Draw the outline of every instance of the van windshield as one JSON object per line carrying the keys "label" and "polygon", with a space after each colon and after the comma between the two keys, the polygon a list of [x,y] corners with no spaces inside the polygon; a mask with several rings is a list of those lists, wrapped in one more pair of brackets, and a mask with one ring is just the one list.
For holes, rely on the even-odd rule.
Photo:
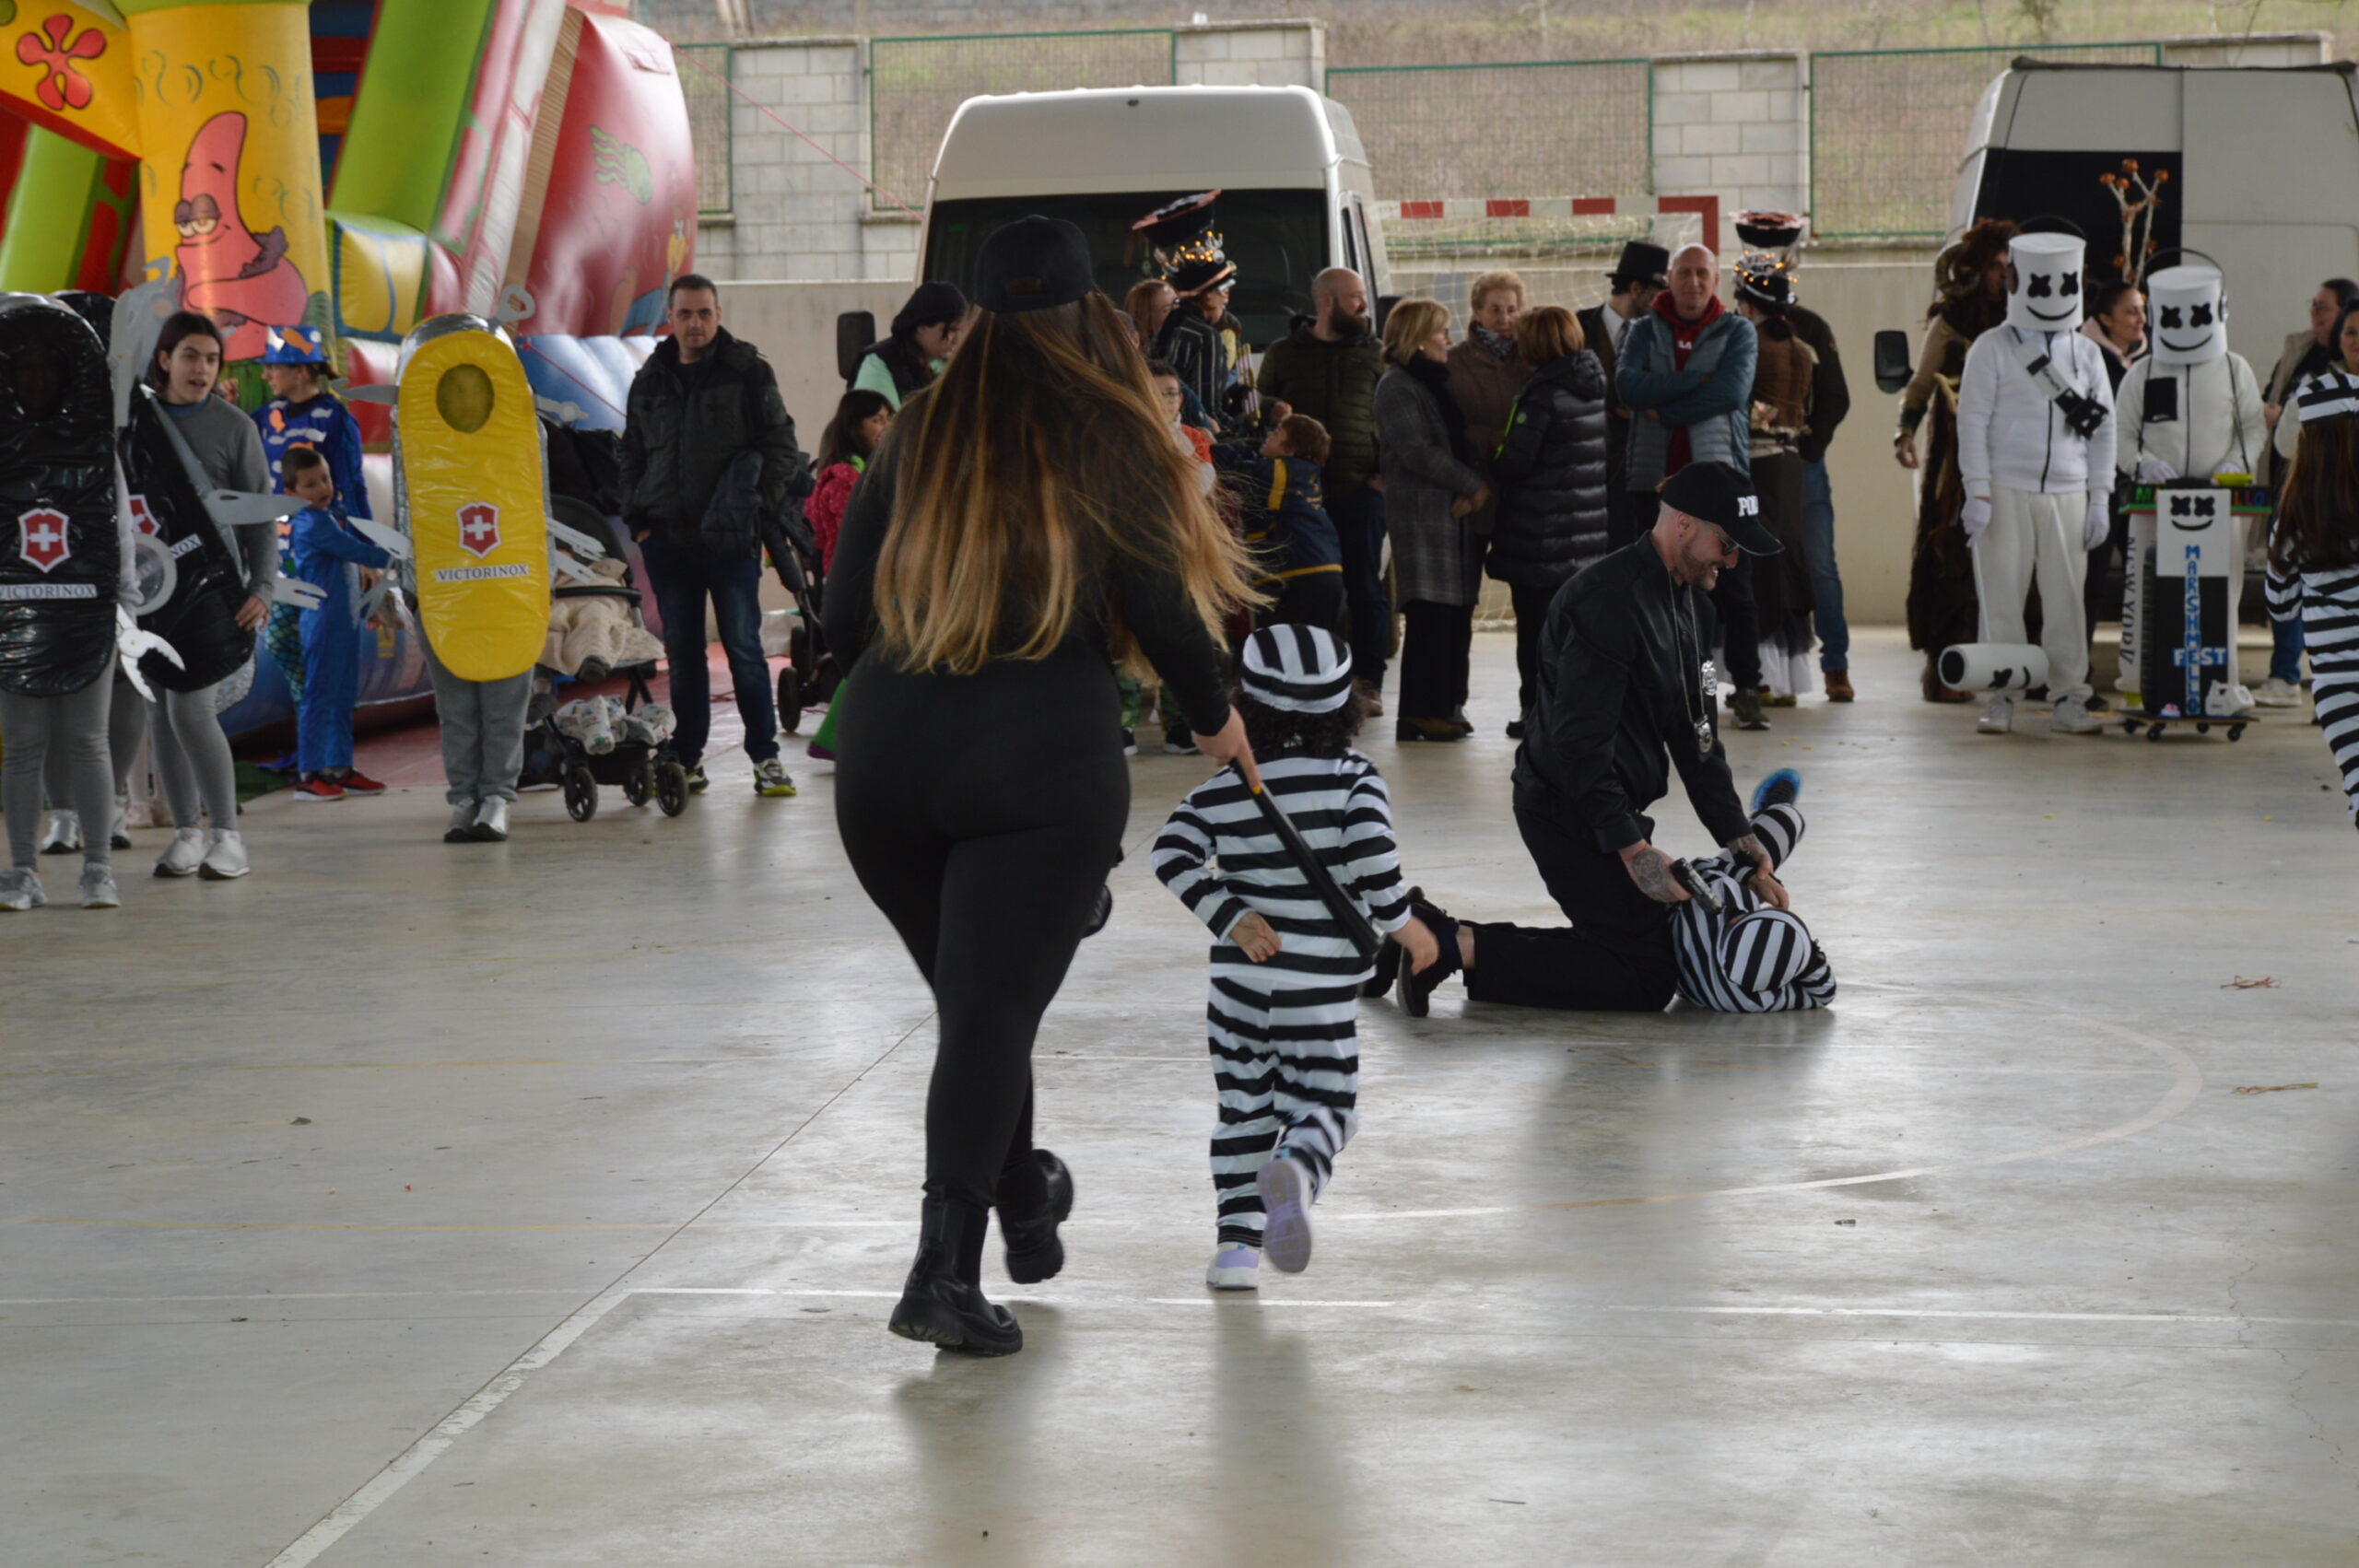
{"label": "van windshield", "polygon": [[[1293,314],[1309,313],[1310,280],[1328,265],[1324,193],[1317,189],[1225,190],[1216,203],[1215,228],[1223,237],[1225,254],[1238,269],[1228,310],[1243,322],[1249,342],[1258,350],[1285,335]],[[932,208],[924,275],[928,281],[948,281],[971,297],[979,249],[989,235],[1004,225],[1034,213],[1074,222],[1088,239],[1100,287],[1120,305],[1131,286],[1156,274],[1146,243],[1131,230],[1135,221],[1191,192],[1171,191],[1086,195],[998,197],[937,201]]]}

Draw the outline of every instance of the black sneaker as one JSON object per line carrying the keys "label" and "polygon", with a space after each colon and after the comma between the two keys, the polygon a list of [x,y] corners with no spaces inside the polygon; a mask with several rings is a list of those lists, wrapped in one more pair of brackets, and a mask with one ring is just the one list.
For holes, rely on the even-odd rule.
{"label": "black sneaker", "polygon": [[1109,922],[1115,901],[1109,887],[1101,886],[1097,895],[1088,921],[1082,935],[1084,940],[1100,933]]}
{"label": "black sneaker", "polygon": [[688,791],[693,794],[702,794],[710,789],[710,780],[700,763],[686,766],[686,776]]}
{"label": "black sneaker", "polygon": [[1751,731],[1765,731],[1772,727],[1762,712],[1763,705],[1758,692],[1739,687],[1729,698],[1729,707],[1740,730]]}
{"label": "black sneaker", "polygon": [[1779,767],[1765,777],[1755,790],[1750,802],[1750,814],[1756,815],[1774,806],[1791,804],[1798,800],[1802,785],[1802,776],[1796,768]]}

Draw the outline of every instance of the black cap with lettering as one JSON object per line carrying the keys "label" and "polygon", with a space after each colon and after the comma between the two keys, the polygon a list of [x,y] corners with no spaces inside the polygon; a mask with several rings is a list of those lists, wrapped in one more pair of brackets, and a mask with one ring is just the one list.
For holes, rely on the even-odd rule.
{"label": "black cap with lettering", "polygon": [[1660,494],[1662,503],[1676,511],[1720,528],[1748,555],[1767,556],[1781,553],[1782,545],[1763,521],[1759,498],[1748,478],[1731,465],[1706,462],[1689,463],[1664,484]]}

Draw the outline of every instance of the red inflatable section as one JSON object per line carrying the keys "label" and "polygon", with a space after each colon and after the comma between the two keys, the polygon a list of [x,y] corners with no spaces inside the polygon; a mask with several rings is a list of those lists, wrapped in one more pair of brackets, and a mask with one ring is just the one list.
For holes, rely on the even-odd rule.
{"label": "red inflatable section", "polygon": [[697,209],[695,162],[685,99],[676,84],[650,81],[676,75],[669,45],[656,32],[620,18],[578,13],[570,72],[563,85],[555,78],[564,70],[563,49],[543,111],[562,93],[563,117],[536,200],[519,227],[518,242],[533,246],[526,282],[536,306],[522,330],[590,336],[649,332],[661,317],[666,285],[692,263]]}
{"label": "red inflatable section", "polygon": [[[347,338],[339,344],[346,381],[353,386],[396,385],[399,353],[398,345]],[[392,407],[383,404],[346,400],[359,427],[364,447],[372,451],[389,451],[392,440]],[[389,520],[392,511],[388,505],[379,515]]]}

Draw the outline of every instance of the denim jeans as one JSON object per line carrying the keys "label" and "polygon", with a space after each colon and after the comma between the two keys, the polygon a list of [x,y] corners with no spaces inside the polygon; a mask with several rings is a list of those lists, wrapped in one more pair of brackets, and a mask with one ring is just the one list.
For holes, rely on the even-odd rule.
{"label": "denim jeans", "polygon": [[1365,486],[1347,495],[1328,499],[1327,509],[1339,536],[1355,677],[1380,687],[1386,673],[1391,610],[1384,587],[1382,563],[1385,536],[1384,497],[1381,491]]}
{"label": "denim jeans", "polygon": [[666,540],[659,534],[641,542],[642,556],[660,609],[670,678],[670,705],[677,717],[674,748],[683,764],[693,766],[701,761],[710,731],[710,685],[704,633],[708,596],[730,670],[748,756],[757,763],[779,755],[777,720],[770,672],[759,643],[761,563],[757,559],[731,561],[719,558],[701,544]]}
{"label": "denim jeans", "polygon": [[1813,625],[1820,639],[1822,671],[1848,671],[1848,633],[1835,543],[1835,516],[1825,463],[1822,461],[1803,464],[1802,527],[1814,600]]}
{"label": "denim jeans", "polygon": [[2270,678],[2294,684],[2299,684],[2301,658],[2305,648],[2304,626],[2300,618],[2283,621],[2271,620],[2272,649],[2269,670]]}

